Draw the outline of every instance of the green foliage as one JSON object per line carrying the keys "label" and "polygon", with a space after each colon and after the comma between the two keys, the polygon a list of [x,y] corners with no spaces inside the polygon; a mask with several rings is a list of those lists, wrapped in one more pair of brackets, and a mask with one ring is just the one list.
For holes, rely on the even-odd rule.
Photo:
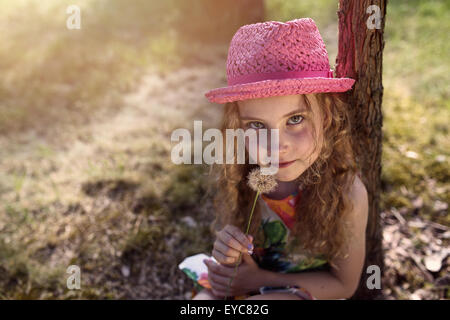
{"label": "green foliage", "polygon": [[387,81],[385,91],[391,85],[399,85],[398,82],[402,82],[403,95],[409,95],[415,100],[433,109],[450,109],[448,84],[450,79],[450,65],[448,61],[448,55],[450,51],[450,44],[448,36],[450,32],[450,2],[443,0],[411,0],[390,1],[387,10],[385,33],[385,54],[383,72],[384,77]]}
{"label": "green foliage", "polygon": [[271,20],[286,21],[299,18],[309,17],[313,19],[321,30],[333,21],[337,19],[338,1],[334,0],[305,1],[281,0],[265,0],[266,8],[266,20]]}
{"label": "green foliage", "polygon": [[[383,125],[383,135],[382,180],[384,185],[388,187],[385,191],[391,193],[382,196],[382,207],[411,208],[411,200],[420,195],[424,200],[424,204],[420,211],[425,217],[446,224],[450,221],[433,209],[435,201],[446,197],[442,192],[448,182],[449,173],[448,161],[450,146],[448,135],[448,120],[450,116],[450,97],[448,88],[450,67],[447,56],[450,49],[448,38],[450,31],[450,16],[449,3],[445,1],[415,1],[390,1],[387,9],[383,73],[384,90],[383,105],[384,114]],[[403,186],[413,194],[403,195],[398,191]],[[432,189],[429,184],[434,181],[435,185]]]}

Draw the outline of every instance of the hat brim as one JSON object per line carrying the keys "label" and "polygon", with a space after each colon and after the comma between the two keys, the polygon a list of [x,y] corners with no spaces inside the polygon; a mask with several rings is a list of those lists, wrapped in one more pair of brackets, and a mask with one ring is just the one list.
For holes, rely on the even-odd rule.
{"label": "hat brim", "polygon": [[210,102],[222,104],[229,102],[266,97],[287,95],[332,92],[344,92],[350,90],[356,80],[349,78],[333,78],[317,77],[315,78],[285,79],[267,80],[218,88],[208,91],[205,95]]}

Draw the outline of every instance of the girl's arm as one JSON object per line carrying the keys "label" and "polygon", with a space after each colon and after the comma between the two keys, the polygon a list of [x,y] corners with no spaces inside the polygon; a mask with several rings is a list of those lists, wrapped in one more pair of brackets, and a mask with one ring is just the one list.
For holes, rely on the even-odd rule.
{"label": "girl's arm", "polygon": [[317,299],[333,299],[348,298],[352,296],[356,290],[358,286],[365,258],[365,234],[368,216],[368,199],[367,192],[363,183],[356,177],[351,193],[351,197],[354,207],[350,217],[353,227],[353,233],[349,248],[348,257],[345,259],[337,259],[332,262],[338,267],[330,269],[332,271],[321,271],[297,273],[278,273],[262,269],[258,277],[262,286],[277,286],[298,285],[306,289]]}

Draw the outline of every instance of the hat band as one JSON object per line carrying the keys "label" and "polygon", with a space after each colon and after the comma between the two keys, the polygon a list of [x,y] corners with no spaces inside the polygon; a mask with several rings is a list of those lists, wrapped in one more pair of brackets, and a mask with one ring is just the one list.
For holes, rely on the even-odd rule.
{"label": "hat band", "polygon": [[327,71],[294,71],[280,72],[262,73],[258,73],[242,75],[228,79],[228,86],[249,83],[267,80],[273,80],[294,78],[313,78],[318,77],[333,78],[333,70]]}

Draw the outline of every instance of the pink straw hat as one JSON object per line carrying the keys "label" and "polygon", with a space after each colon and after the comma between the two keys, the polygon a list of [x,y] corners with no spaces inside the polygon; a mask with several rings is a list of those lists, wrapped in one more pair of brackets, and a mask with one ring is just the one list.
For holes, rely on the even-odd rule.
{"label": "pink straw hat", "polygon": [[289,21],[285,23],[277,21],[271,21],[241,26],[233,37],[228,51],[227,66],[227,78],[228,86],[214,89],[205,94],[209,101],[217,103],[223,103],[241,100],[274,96],[327,92],[343,92],[350,89],[356,80],[348,78],[333,78],[333,73],[330,67],[326,48],[315,22],[310,18],[303,18]]}

